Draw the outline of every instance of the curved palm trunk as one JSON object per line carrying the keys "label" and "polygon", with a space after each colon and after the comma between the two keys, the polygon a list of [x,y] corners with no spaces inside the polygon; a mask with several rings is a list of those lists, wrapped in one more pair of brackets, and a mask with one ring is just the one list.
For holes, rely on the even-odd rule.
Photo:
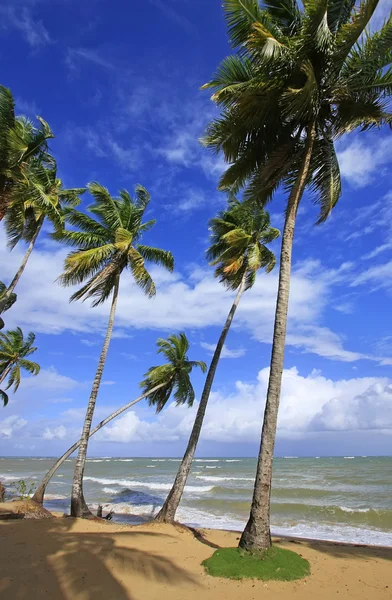
{"label": "curved palm trunk", "polygon": [[[38,503],[42,504],[44,499],[46,488],[54,474],[66,460],[80,445],[80,440],[72,446],[58,459],[47,473],[33,495],[32,500]],[[129,403],[120,408],[100,422],[89,434],[89,438],[93,435],[108,423],[131,407],[145,398],[145,397],[163,387],[167,383],[162,383]]]}
{"label": "curved palm trunk", "polygon": [[0,376],[0,384],[4,381],[10,372],[14,363],[11,363],[3,372]]}
{"label": "curved palm trunk", "polygon": [[76,462],[72,487],[71,506],[71,515],[74,517],[82,517],[91,515],[84,498],[83,491],[83,477],[87,453],[88,441],[97,397],[101,381],[113,329],[119,288],[119,277],[118,275],[115,283],[107,330],[91,392],[88,404],[79,447],[79,450]]}
{"label": "curved palm trunk", "polygon": [[23,258],[20,266],[13,279],[2,297],[0,301],[0,315],[4,310],[4,308],[9,300],[9,299],[21,277],[25,269],[27,263],[35,245],[37,239],[42,227],[44,221],[44,217],[41,217],[38,222],[36,230],[31,240]]}
{"label": "curved palm trunk", "polygon": [[197,413],[185,453],[178,470],[176,478],[163,506],[154,519],[160,522],[173,523],[179,505],[191,467],[202,427],[203,422],[212,386],[224,343],[225,341],[245,286],[245,275],[244,275],[233,304],[231,308],[219,339],[209,368]]}
{"label": "curved palm trunk", "polygon": [[296,215],[299,203],[306,186],[315,135],[315,128],[313,123],[308,129],[307,141],[302,164],[295,183],[289,197],[282,240],[278,290],[274,328],[269,381],[264,416],[255,483],[250,515],[249,519],[239,542],[239,546],[248,550],[258,549],[262,550],[271,547],[270,518],[270,501],[273,458],[277,424],[284,359],[291,270],[292,252]]}

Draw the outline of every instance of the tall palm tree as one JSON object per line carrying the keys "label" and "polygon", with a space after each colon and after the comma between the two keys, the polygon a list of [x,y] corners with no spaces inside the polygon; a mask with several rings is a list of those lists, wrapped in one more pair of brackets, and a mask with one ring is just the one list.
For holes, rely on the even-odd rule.
{"label": "tall palm tree", "polygon": [[47,141],[54,136],[49,126],[42,118],[38,117],[39,125],[35,126],[30,120],[23,117],[15,117],[14,100],[11,91],[7,88],[0,86],[0,221],[3,217],[12,199],[14,186],[25,178],[30,161],[35,158],[47,166],[53,165],[53,159],[48,153],[48,146]]}
{"label": "tall palm tree", "polygon": [[97,397],[112,333],[119,291],[120,277],[124,269],[129,269],[136,283],[148,297],[154,296],[156,292],[154,283],[145,266],[145,260],[161,265],[172,272],[174,264],[171,252],[139,243],[143,234],[155,224],[155,220],[142,221],[150,197],[146,189],[138,184],[135,190],[135,199],[131,198],[130,194],[125,190],[120,191],[120,198],[113,198],[105,187],[93,181],[88,186],[88,190],[95,200],[88,210],[90,215],[71,209],[67,212],[67,218],[70,224],[79,229],[76,231],[60,230],[54,234],[55,239],[77,247],[65,260],[65,270],[59,279],[64,286],[79,284],[88,281],[71,296],[71,301],[93,298],[93,306],[97,306],[112,296],[108,325],[89,399],[82,432],[72,487],[71,512],[72,516],[84,516],[91,514],[85,502],[83,494],[83,477],[87,452],[88,440]]}
{"label": "tall palm tree", "polygon": [[78,205],[80,201],[79,196],[85,192],[84,188],[64,189],[62,181],[57,176],[57,168],[46,168],[39,159],[32,159],[26,170],[26,177],[13,186],[12,198],[8,205],[5,217],[5,226],[9,248],[13,249],[20,240],[28,242],[28,246],[18,269],[11,282],[0,298],[0,314],[4,311],[25,269],[45,220],[49,219],[57,230],[62,228],[64,221],[64,207]]}
{"label": "tall palm tree", "polygon": [[[16,392],[20,384],[21,376],[21,369],[23,369],[36,376],[40,370],[40,366],[36,363],[31,361],[26,358],[35,352],[37,348],[33,346],[35,340],[35,336],[31,331],[25,340],[22,331],[19,327],[14,330],[10,330],[6,332],[0,332],[0,386],[8,378],[6,389],[13,387],[13,391]],[[8,395],[0,388],[0,397],[5,407],[8,402]]]}
{"label": "tall palm tree", "polygon": [[241,203],[235,197],[231,197],[226,210],[210,221],[212,243],[207,252],[207,256],[215,267],[215,275],[228,289],[238,291],[225,323],[212,358],[196,416],[187,447],[172,488],[161,510],[156,516],[156,520],[163,522],[173,522],[188,478],[199,438],[211,390],[223,347],[243,292],[252,287],[256,279],[256,272],[263,267],[269,273],[276,264],[275,254],[265,246],[280,235],[278,230],[270,227],[270,221],[269,214],[255,205],[247,202]]}
{"label": "tall palm tree", "polygon": [[334,141],[346,133],[359,129],[368,129],[392,123],[391,107],[392,73],[391,63],[392,17],[388,18],[378,33],[370,34],[367,26],[380,0],[363,0],[359,7],[354,0],[311,0],[301,3],[296,0],[266,0],[261,7],[257,0],[224,0],[224,8],[231,44],[238,52],[223,61],[213,79],[203,87],[214,89],[213,100],[222,107],[222,115],[209,125],[204,143],[217,152],[222,151],[227,161],[233,163],[222,176],[219,188],[236,191],[245,185],[245,197],[264,206],[271,198],[275,190],[282,185],[289,191],[283,232],[278,291],[269,381],[255,485],[250,517],[240,541],[240,546],[247,549],[270,547],[270,498],[273,456],[283,368],[294,230],[298,207],[307,185],[320,207],[318,223],[324,222],[340,198],[341,188],[339,166],[334,147]]}
{"label": "tall palm tree", "polygon": [[[169,362],[157,367],[153,367],[145,374],[145,378],[140,384],[143,389],[143,394],[134,400],[120,408],[104,419],[90,432],[89,438],[115,418],[142,400],[148,397],[150,404],[156,405],[158,413],[163,408],[174,392],[178,404],[185,404],[192,405],[194,398],[193,388],[190,379],[190,374],[193,368],[198,367],[205,373],[207,367],[203,361],[189,361],[187,354],[189,343],[184,333],[170,335],[167,340],[157,339],[158,353],[163,353]],[[57,470],[65,461],[80,445],[80,439],[64,453],[49,470],[36,490],[32,499],[42,504],[47,485]]]}

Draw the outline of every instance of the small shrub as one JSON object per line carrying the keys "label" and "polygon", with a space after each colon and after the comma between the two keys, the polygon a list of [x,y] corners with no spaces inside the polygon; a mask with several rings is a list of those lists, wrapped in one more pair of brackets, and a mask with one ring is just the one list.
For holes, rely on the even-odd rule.
{"label": "small shrub", "polygon": [[30,496],[34,493],[35,489],[35,484],[31,482],[29,483],[28,484],[24,479],[20,480],[15,483],[15,487],[21,500],[24,500],[30,498]]}

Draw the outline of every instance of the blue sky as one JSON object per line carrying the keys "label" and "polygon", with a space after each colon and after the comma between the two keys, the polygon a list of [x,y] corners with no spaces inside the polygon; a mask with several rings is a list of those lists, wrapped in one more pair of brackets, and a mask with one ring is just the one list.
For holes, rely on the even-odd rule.
{"label": "blue sky", "polygon": [[[215,281],[203,255],[208,241],[208,221],[224,204],[225,198],[215,190],[224,162],[201,147],[198,141],[208,120],[216,114],[208,94],[199,90],[229,49],[219,0],[85,0],[3,0],[0,9],[0,57],[2,64],[2,83],[12,89],[19,113],[44,116],[57,136],[51,145],[66,187],[81,186],[96,179],[113,193],[141,182],[152,193],[149,214],[157,219],[157,226],[146,236],[145,242],[172,250],[177,264],[173,275],[152,267],[158,291],[156,298],[148,301],[134,286],[128,273],[123,276],[116,326],[96,410],[97,419],[138,395],[138,383],[149,366],[160,363],[155,354],[155,338],[184,329],[192,342],[190,357],[208,361],[233,297]],[[337,143],[343,179],[343,196],[328,223],[315,228],[316,210],[307,196],[300,207],[295,241],[289,324],[277,447],[277,455],[390,454],[392,435],[392,333],[390,313],[392,285],[392,190],[390,183],[392,143],[388,130],[351,135]],[[18,303],[7,315],[7,327],[17,325],[37,333],[37,360],[43,368],[38,378],[26,378],[0,417],[0,453],[7,455],[58,455],[78,438],[110,307],[91,308],[88,304],[68,304],[70,292],[55,284],[67,250],[51,241],[46,232],[41,236],[18,290]],[[200,455],[255,455],[258,447],[268,370],[278,271],[259,277],[255,288],[244,296],[216,377],[199,451]],[[90,455],[158,456],[183,454],[195,411],[170,405],[158,418],[144,403],[118,420],[90,444]],[[0,279],[9,282],[20,261],[24,248],[6,251],[4,233],[0,228]],[[278,194],[270,206],[272,224],[281,229],[285,197]],[[372,23],[375,28],[391,10],[392,0],[382,0]],[[193,381],[199,395],[204,379],[197,373]]]}

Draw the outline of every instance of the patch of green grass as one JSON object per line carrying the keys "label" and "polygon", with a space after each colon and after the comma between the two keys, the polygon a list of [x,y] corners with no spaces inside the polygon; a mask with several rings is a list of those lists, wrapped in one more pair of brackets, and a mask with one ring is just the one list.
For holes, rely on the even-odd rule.
{"label": "patch of green grass", "polygon": [[219,549],[209,558],[202,563],[208,574],[217,577],[236,579],[253,578],[253,579],[289,581],[304,578],[310,574],[310,567],[309,562],[293,551],[281,548],[273,545],[271,548],[263,552],[251,553],[245,551],[239,548],[225,548]]}

